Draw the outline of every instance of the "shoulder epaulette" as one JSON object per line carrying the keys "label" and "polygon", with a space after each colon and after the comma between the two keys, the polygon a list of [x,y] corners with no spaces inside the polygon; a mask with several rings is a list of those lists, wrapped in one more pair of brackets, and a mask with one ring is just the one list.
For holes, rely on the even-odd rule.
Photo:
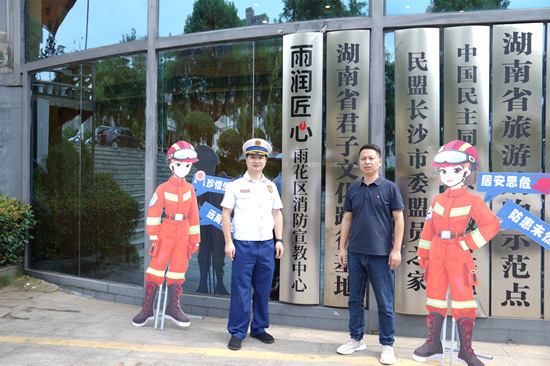
{"label": "shoulder epaulette", "polygon": [[238,175],[240,176],[237,176],[231,179],[231,183],[232,182],[244,176],[242,175]]}

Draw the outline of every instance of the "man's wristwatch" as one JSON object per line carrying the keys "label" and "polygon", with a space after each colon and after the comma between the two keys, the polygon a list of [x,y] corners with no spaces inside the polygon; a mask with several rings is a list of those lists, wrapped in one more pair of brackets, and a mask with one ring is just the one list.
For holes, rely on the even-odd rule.
{"label": "man's wristwatch", "polygon": [[283,240],[281,239],[276,239],[275,241],[276,243],[279,242],[282,244],[283,244]]}

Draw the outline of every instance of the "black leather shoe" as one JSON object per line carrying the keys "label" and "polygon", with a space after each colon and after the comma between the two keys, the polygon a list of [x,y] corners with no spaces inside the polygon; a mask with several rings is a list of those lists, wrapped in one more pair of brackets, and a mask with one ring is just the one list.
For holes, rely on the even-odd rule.
{"label": "black leather shoe", "polygon": [[239,338],[234,336],[232,336],[228,344],[228,348],[231,350],[239,350],[241,347],[241,341],[243,341]]}
{"label": "black leather shoe", "polygon": [[264,331],[264,332],[257,335],[254,335],[250,334],[251,337],[259,340],[264,343],[269,344],[270,344],[274,343],[274,339],[271,335]]}

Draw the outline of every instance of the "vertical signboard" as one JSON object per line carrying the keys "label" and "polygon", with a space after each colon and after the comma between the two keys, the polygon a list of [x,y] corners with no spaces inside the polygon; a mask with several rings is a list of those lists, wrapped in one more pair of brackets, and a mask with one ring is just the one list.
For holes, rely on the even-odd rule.
{"label": "vertical signboard", "polygon": [[341,219],[342,221],[344,200],[348,187],[363,176],[357,164],[359,148],[368,142],[369,90],[369,30],[355,30],[327,33],[326,98],[326,114],[327,118],[326,137],[326,179],[325,202],[325,239],[324,262],[324,304],[330,306],[347,307],[349,291],[347,267],[340,266],[337,259]]}
{"label": "vertical signboard", "polygon": [[[550,270],[550,250],[544,250],[544,262],[545,264],[543,270],[545,274],[544,279],[544,296],[543,300],[544,306],[544,319],[550,319]],[[547,143],[545,150],[545,158],[544,175],[548,177],[548,173],[550,172],[550,150],[548,147],[548,143],[550,136],[550,109],[547,103],[546,110],[546,133],[545,140]],[[549,77],[550,73],[550,64],[547,57],[546,68],[546,89],[545,100],[548,101],[550,97],[550,81]],[[544,221],[550,224],[550,197],[546,196],[544,201],[545,203],[545,214]],[[546,40],[547,38],[546,55],[549,55],[550,49],[550,44],[548,40],[550,36],[550,28],[548,24],[546,24],[547,33]]]}
{"label": "vertical signboard", "polygon": [[318,304],[320,292],[320,273],[321,219],[320,215],[321,199],[321,179],[323,126],[322,122],[323,58],[323,33],[308,32],[283,36],[283,125],[282,138],[283,144],[282,171],[285,178],[282,182],[285,254],[281,259],[280,272],[280,289],[279,300],[287,302],[301,304]]}
{"label": "vertical signboard", "polygon": [[416,258],[416,253],[427,213],[433,198],[439,192],[437,170],[430,165],[439,147],[440,94],[439,89],[440,82],[439,69],[439,29],[431,28],[420,28],[395,31],[395,36],[396,114],[396,180],[404,200],[405,232],[403,241],[402,262],[395,274],[395,310],[400,313],[415,314],[425,314],[425,284],[423,280],[423,272]]}
{"label": "vertical signboard", "polygon": [[[489,85],[490,81],[490,27],[486,26],[447,27],[444,31],[444,144],[457,139],[467,142],[475,147],[479,157],[481,171],[488,171],[490,167],[489,162],[489,117],[490,95]],[[479,285],[474,286],[474,295],[478,303],[478,316],[489,316],[489,310],[490,252],[488,244],[472,253],[477,269],[479,277]]]}
{"label": "vertical signboard", "polygon": [[490,27],[486,26],[449,27],[444,30],[444,143],[454,140],[461,140],[467,142],[476,148],[479,156],[481,170],[489,170],[489,110],[490,94],[489,90],[490,66]]}
{"label": "vertical signboard", "polygon": [[[537,172],[541,170],[542,147],[542,106],[543,24],[523,24],[497,25],[493,27],[493,70],[492,91],[493,114],[492,137],[492,171],[497,172]],[[492,267],[491,316],[540,318],[541,310],[541,278],[540,274],[541,258],[540,246],[526,236],[515,230],[502,230],[492,241]],[[541,213],[541,195],[505,194],[493,199],[493,211],[498,212],[508,198],[539,218]],[[530,225],[527,221],[521,225]]]}

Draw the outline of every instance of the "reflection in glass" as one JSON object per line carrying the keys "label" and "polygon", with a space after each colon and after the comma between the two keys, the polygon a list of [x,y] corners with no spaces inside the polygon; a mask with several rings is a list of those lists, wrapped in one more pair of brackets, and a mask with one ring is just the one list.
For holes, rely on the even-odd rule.
{"label": "reflection in glass", "polygon": [[252,2],[248,0],[218,0],[214,1],[208,0],[195,0],[192,7],[188,3],[177,0],[159,0],[159,36],[164,37],[211,30],[221,29],[296,21],[368,15],[369,4],[368,0],[359,1],[355,0],[314,0],[300,1],[278,0],[259,0]]}
{"label": "reflection in glass", "polygon": [[139,39],[145,39],[147,34],[147,0],[92,0],[28,0],[26,8],[27,29],[27,60],[31,61],[52,56]]}
{"label": "reflection in glass", "polygon": [[145,56],[139,55],[102,60],[97,62],[59,68],[33,74],[33,142],[33,205],[38,223],[31,246],[31,268],[117,282],[143,284],[143,269],[144,226],[143,217],[144,195],[144,164],[145,154],[143,137],[145,132]]}
{"label": "reflection in glass", "polygon": [[184,2],[177,0],[159,0],[159,36],[164,37],[196,32],[218,29],[225,29],[244,26],[278,23],[277,19],[282,11],[283,5],[283,0],[260,0],[252,2],[245,0],[236,0],[232,1],[222,0],[211,1],[199,0],[194,1],[191,7],[188,2]]}
{"label": "reflection in glass", "polygon": [[510,0],[495,0],[483,1],[475,0],[460,2],[455,2],[457,1],[450,2],[446,0],[431,0],[426,12],[430,13],[451,12],[480,11],[478,10],[496,10],[507,9],[510,3]]}
{"label": "reflection in glass", "polygon": [[350,0],[347,7],[344,3],[346,2],[339,0],[327,0],[317,1],[286,1],[281,16],[281,20],[286,21],[301,21],[317,19],[337,18],[353,16],[363,16],[368,14],[368,1],[362,1]]}
{"label": "reflection in glass", "polygon": [[8,30],[8,2],[3,2],[0,6],[0,73],[4,73],[13,72],[13,61],[11,48],[8,40],[14,37],[10,37]]}
{"label": "reflection in glass", "polygon": [[395,167],[396,163],[395,150],[395,67],[394,32],[386,32],[385,35],[385,116],[385,148],[386,154],[385,161],[386,169],[385,173],[387,179],[395,181]]}
{"label": "reflection in glass", "polygon": [[493,0],[485,1],[471,0],[458,2],[453,0],[386,0],[386,15],[398,15],[419,14],[435,12],[454,12],[467,11],[490,10],[521,9],[545,8],[550,6],[547,0]]}
{"label": "reflection in glass", "polygon": [[[274,147],[274,158],[281,150],[281,135],[282,39],[269,40],[218,45],[163,52],[159,54],[159,126],[158,135],[159,157],[157,185],[167,181],[171,173],[164,163],[164,158],[169,147],[181,139],[193,144],[197,150],[199,161],[193,165],[193,171],[186,177],[190,183],[195,170],[203,170],[208,176],[233,177],[243,174],[246,169],[242,156],[242,143],[253,136],[267,139]],[[231,262],[225,257],[223,235],[221,230],[211,225],[201,226],[201,243],[198,254],[190,259],[183,290],[226,295],[230,286]],[[223,194],[209,192],[197,197],[200,206],[206,202],[219,209]],[[280,173],[280,160],[271,158],[264,172],[268,178],[273,179]]]}

